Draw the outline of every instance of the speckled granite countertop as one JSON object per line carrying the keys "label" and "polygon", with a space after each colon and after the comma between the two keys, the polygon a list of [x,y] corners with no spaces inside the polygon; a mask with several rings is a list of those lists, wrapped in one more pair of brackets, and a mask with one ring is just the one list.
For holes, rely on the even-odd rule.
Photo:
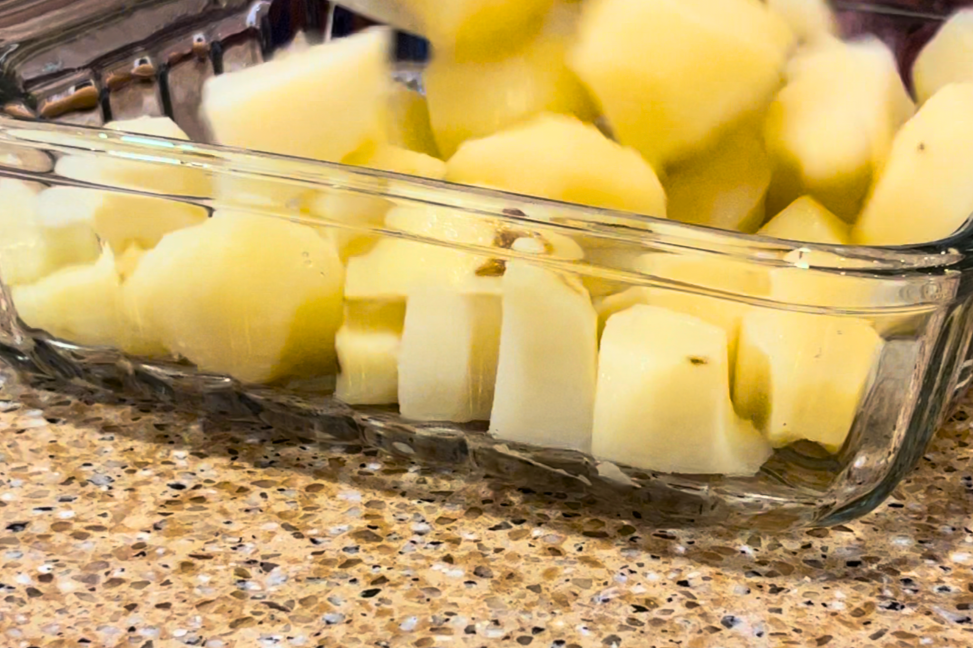
{"label": "speckled granite countertop", "polygon": [[973,646],[973,473],[968,402],[950,421],[919,469],[880,511],[855,524],[776,537],[749,533],[665,531],[642,528],[620,517],[590,518],[581,502],[553,503],[536,494],[463,479],[446,471],[424,470],[374,454],[348,454],[268,438],[258,426],[217,422],[146,407],[86,403],[57,393],[29,390],[0,372],[0,643],[2,647],[107,646],[514,646],[682,646],[687,648],[750,646]]}

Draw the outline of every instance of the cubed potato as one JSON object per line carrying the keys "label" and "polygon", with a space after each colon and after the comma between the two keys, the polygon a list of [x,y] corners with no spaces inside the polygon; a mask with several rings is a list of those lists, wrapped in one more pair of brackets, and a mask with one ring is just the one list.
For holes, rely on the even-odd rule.
{"label": "cubed potato", "polygon": [[392,32],[385,28],[372,28],[355,35],[310,47],[304,51],[238,71],[209,78],[203,88],[202,112],[217,142],[221,144],[320,160],[338,161],[370,141],[385,141],[386,103],[392,81],[390,66]]}
{"label": "cubed potato", "polygon": [[973,83],[947,85],[928,101],[897,135],[887,162],[873,189],[861,216],[852,231],[852,240],[861,245],[904,245],[931,242],[950,236],[966,223],[973,211],[973,127]]}
{"label": "cubed potato", "polygon": [[12,294],[14,305],[21,320],[30,327],[41,329],[58,338],[81,345],[100,346],[117,346],[123,326],[120,303],[119,278],[115,269],[115,259],[107,248],[95,264],[65,267],[29,285],[13,287]]}
{"label": "cubed potato", "polygon": [[847,43],[834,42],[809,50],[791,63],[788,83],[770,107],[765,132],[768,148],[777,168],[768,200],[771,212],[775,213],[802,195],[810,195],[838,216],[850,222],[855,219],[876,173],[885,161],[897,129],[913,114],[914,107],[902,83],[893,53],[878,39],[871,37],[857,42]]}
{"label": "cubed potato", "polygon": [[660,181],[651,167],[633,150],[618,145],[607,138],[594,127],[569,116],[544,114],[526,123],[483,139],[467,141],[448,162],[446,179],[453,182],[483,186],[555,200],[628,211],[659,217],[666,216],[666,197]]}
{"label": "cubed potato", "polygon": [[[392,204],[388,199],[369,193],[356,193],[330,190],[318,192],[308,202],[308,211],[312,215],[356,227],[380,227]],[[391,145],[383,144],[377,146],[369,145],[345,158],[344,163],[363,167],[439,180],[445,176],[447,166],[442,161],[428,155]],[[353,229],[336,229],[326,230],[336,244],[343,259],[368,252],[377,240],[377,236]],[[383,179],[374,179],[376,193],[387,185]]]}
{"label": "cubed potato", "polygon": [[585,451],[590,451],[597,364],[597,315],[584,288],[570,278],[524,261],[509,261],[502,279],[502,322],[497,379],[490,422],[490,433],[501,439],[547,447]]}
{"label": "cubed potato", "polygon": [[847,245],[851,243],[849,225],[818,202],[809,196],[803,196],[792,203],[759,230],[759,235],[800,242],[839,245]]}
{"label": "cubed potato", "polygon": [[480,269],[488,266],[489,258],[451,247],[451,243],[485,246],[493,246],[495,232],[491,224],[469,218],[466,214],[443,208],[400,207],[392,210],[386,215],[386,225],[391,229],[441,242],[437,244],[392,238],[383,238],[366,254],[349,258],[345,292],[348,299],[367,300],[405,300],[409,293],[422,288],[461,285],[473,278]]}
{"label": "cubed potato", "polygon": [[596,110],[587,92],[564,61],[571,31],[551,28],[519,49],[496,49],[492,58],[480,61],[457,60],[448,53],[436,52],[423,75],[431,122],[438,150],[448,160],[465,140],[483,138],[527,120],[543,112],[571,114],[589,122],[596,117]]}
{"label": "cubed potato", "polygon": [[695,224],[750,233],[760,228],[765,216],[765,196],[771,180],[772,171],[771,162],[763,143],[762,120],[751,118],[733,128],[709,147],[685,161],[667,170],[664,184],[667,198],[669,218]]}
{"label": "cubed potato", "polygon": [[137,157],[122,155],[95,157],[76,155],[66,156],[57,161],[55,170],[58,175],[76,180],[117,187],[151,192],[159,195],[194,198],[206,198],[211,196],[211,176],[206,170],[180,165],[171,155],[179,152],[180,143],[158,141],[153,138],[165,138],[178,141],[185,141],[189,139],[185,132],[168,117],[142,117],[134,119],[110,122],[105,125],[106,129],[128,134],[125,139],[141,144],[157,151],[158,163],[140,161]]}
{"label": "cubed potato", "polygon": [[584,4],[579,43],[568,60],[600,105],[619,142],[636,148],[653,165],[668,164],[698,151],[717,137],[723,129],[745,115],[763,108],[779,86],[781,69],[793,43],[793,36],[782,20],[768,11],[764,5],[748,0],[598,0]]}
{"label": "cubed potato", "polygon": [[48,222],[69,220],[78,223],[83,223],[103,240],[109,244],[116,255],[120,255],[133,244],[145,249],[153,248],[167,233],[204,222],[208,216],[206,207],[153,196],[142,196],[87,188],[60,186],[47,189],[39,195],[37,204],[38,218]]}
{"label": "cubed potato", "polygon": [[462,59],[480,59],[495,56],[497,52],[515,50],[540,29],[548,12],[552,7],[554,0],[451,0],[447,3],[440,0],[405,0],[404,7],[421,27],[422,35],[429,39],[436,51],[449,52]]}
{"label": "cubed potato", "polygon": [[754,422],[776,448],[804,439],[816,442],[832,453],[839,451],[851,430],[860,403],[871,381],[883,347],[883,341],[868,322],[856,319],[803,313],[754,309],[743,320],[736,370],[734,399],[737,411]]}
{"label": "cubed potato", "polygon": [[[409,293],[399,363],[398,402],[402,416],[415,420],[465,422],[490,419],[496,381],[501,328],[501,300],[500,295],[478,292],[474,284],[464,291],[448,288],[423,289]],[[471,284],[485,280],[476,278]]]}
{"label": "cubed potato", "polygon": [[387,131],[387,140],[389,144],[438,158],[440,154],[433,134],[426,97],[418,91],[410,88],[403,83],[397,83],[393,85],[389,99],[389,113]]}
{"label": "cubed potato", "polygon": [[170,351],[196,364],[201,371],[228,374],[244,383],[265,383],[287,378],[335,374],[335,333],[341,323],[344,270],[333,244],[308,227],[283,220],[248,213],[218,212],[205,223],[168,234],[155,248],[145,253],[124,285],[134,318],[152,330]]}
{"label": "cubed potato", "polygon": [[345,308],[344,322],[336,335],[336,350],[340,369],[335,394],[339,400],[352,405],[378,405],[395,404],[398,400],[398,363],[405,313],[405,303],[359,302],[347,302]]}
{"label": "cubed potato", "polygon": [[39,195],[43,193],[41,185],[2,177],[0,185],[0,274],[5,284],[9,286],[32,283],[57,270],[72,265],[81,265],[93,263],[100,257],[101,249],[98,240],[88,224],[60,214],[55,220],[42,217],[38,209]]}
{"label": "cubed potato", "polygon": [[726,334],[722,329],[697,318],[663,308],[636,305],[609,318],[602,340],[598,363],[598,382],[591,452],[596,458],[646,470],[673,473],[700,474],[753,475],[770,456],[771,448],[749,422],[741,420],[734,412],[730,398]]}
{"label": "cubed potato", "polygon": [[838,30],[838,25],[835,16],[826,0],[766,0],[766,4],[772,12],[781,17],[801,43],[813,44],[821,40],[836,37]]}
{"label": "cubed potato", "polygon": [[963,9],[953,14],[941,27],[932,40],[928,42],[919,54],[913,65],[912,72],[912,82],[918,102],[922,105],[941,89],[951,83],[973,82],[973,9]]}

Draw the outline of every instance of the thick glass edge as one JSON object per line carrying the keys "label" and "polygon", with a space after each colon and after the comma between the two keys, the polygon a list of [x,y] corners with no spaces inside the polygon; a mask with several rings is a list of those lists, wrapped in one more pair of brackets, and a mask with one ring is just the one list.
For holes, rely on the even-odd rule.
{"label": "thick glass edge", "polygon": [[[801,268],[894,276],[966,268],[964,263],[973,247],[973,227],[967,226],[951,237],[932,244],[892,247],[838,246],[797,243],[631,213],[565,203],[489,189],[420,178],[337,163],[311,160],[208,144],[129,134],[98,128],[0,116],[0,147],[65,154],[103,155],[161,166],[186,166],[224,177],[260,180],[312,189],[337,190],[375,194],[380,182],[382,197],[454,208],[501,220],[545,227],[553,224],[566,231],[605,242],[628,243],[653,251],[710,253],[764,265],[791,267],[794,263],[781,261],[783,256],[796,252],[812,252],[802,262]],[[3,169],[4,175],[39,181],[49,180],[52,169],[9,162]]]}

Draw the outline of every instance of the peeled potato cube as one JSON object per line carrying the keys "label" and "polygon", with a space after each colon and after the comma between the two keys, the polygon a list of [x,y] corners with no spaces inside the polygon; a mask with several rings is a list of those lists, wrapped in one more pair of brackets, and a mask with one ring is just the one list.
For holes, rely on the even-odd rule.
{"label": "peeled potato cube", "polygon": [[421,290],[411,293],[408,298],[399,364],[398,402],[402,416],[416,420],[464,422],[490,419],[496,379],[501,326],[501,299],[497,294],[477,293],[474,280],[466,291],[438,288]]}
{"label": "peeled potato cube", "polygon": [[769,109],[765,132],[768,148],[777,167],[769,201],[771,210],[777,211],[802,195],[809,194],[838,216],[850,222],[857,216],[876,172],[884,163],[896,131],[913,113],[914,107],[901,81],[894,56],[887,46],[874,37],[852,43],[835,42],[812,49],[791,63],[789,81]]}
{"label": "peeled potato cube", "polygon": [[462,58],[480,58],[492,56],[497,52],[515,50],[542,25],[546,14],[553,4],[553,0],[452,0],[446,3],[439,0],[407,0],[403,3],[422,28],[422,35],[429,39],[437,51],[449,51]]}
{"label": "peeled potato cube", "polygon": [[792,203],[758,231],[760,235],[801,242],[838,245],[847,245],[851,243],[849,226],[811,197],[803,196]]}
{"label": "peeled potato cube", "polygon": [[[134,156],[128,157],[124,155],[96,158],[84,156],[65,156],[58,161],[55,170],[58,175],[72,179],[115,187],[145,191],[164,196],[206,198],[211,195],[211,175],[206,171],[181,165],[172,156],[178,145],[166,142],[158,142],[149,138],[167,138],[173,140],[188,140],[188,136],[168,117],[142,117],[135,119],[107,123],[105,129],[131,134],[125,138],[157,150],[158,163],[143,162]],[[122,251],[115,249],[116,255]]]}
{"label": "peeled potato cube", "polygon": [[424,94],[410,88],[403,83],[393,84],[389,99],[389,119],[387,131],[387,138],[389,144],[434,157],[440,156],[432,130],[427,100]]}
{"label": "peeled potato cube", "polygon": [[340,372],[337,379],[335,395],[339,400],[351,405],[380,405],[396,403],[398,398],[398,361],[406,306],[402,303],[364,302],[348,302],[345,306],[344,322],[337,333],[335,342]]}
{"label": "peeled potato cube", "polygon": [[963,9],[953,14],[939,29],[935,36],[924,47],[913,64],[912,73],[913,86],[919,103],[923,104],[949,83],[973,82],[973,9]]}
{"label": "peeled potato cube", "polygon": [[973,113],[973,82],[946,86],[930,99],[910,121],[903,126],[896,137],[886,164],[852,233],[853,240],[858,244],[879,246],[928,243],[948,237],[965,224],[973,211],[973,123],[969,116]]}
{"label": "peeled potato cube", "polygon": [[390,229],[428,238],[440,243],[427,243],[388,237],[382,239],[366,254],[349,259],[345,291],[348,299],[371,300],[404,300],[411,292],[426,287],[462,285],[489,267],[489,258],[451,247],[452,244],[466,244],[487,247],[493,246],[495,234],[493,225],[471,215],[444,208],[399,207],[391,210],[386,216],[386,226]]}
{"label": "peeled potato cube", "polygon": [[39,184],[4,178],[0,181],[0,275],[8,286],[31,283],[65,266],[94,263],[101,255],[101,248],[95,235],[87,223],[60,216],[55,220],[45,219],[38,209],[38,196],[43,193]]}
{"label": "peeled potato cube", "polygon": [[384,135],[385,103],[391,82],[390,59],[392,32],[384,28],[373,28],[358,34],[311,47],[283,58],[208,79],[203,88],[202,111],[218,143],[256,150],[321,160],[338,161],[370,141],[383,141]]}
{"label": "peeled potato cube", "polygon": [[578,45],[569,57],[570,65],[595,96],[619,142],[635,148],[653,165],[668,164],[701,149],[725,128],[748,113],[762,108],[779,85],[780,71],[794,39],[787,27],[761,4],[747,0],[598,0],[584,5]]}
{"label": "peeled potato cube", "polygon": [[159,197],[141,196],[115,192],[73,187],[53,187],[42,192],[38,198],[37,207],[39,218],[47,222],[67,220],[86,224],[120,256],[132,244],[147,249],[152,248],[169,232],[201,223],[207,219],[208,213],[204,207]]}
{"label": "peeled potato cube", "polygon": [[143,255],[133,275],[124,283],[135,318],[150,328],[172,352],[196,364],[201,371],[227,374],[245,383],[264,383],[286,378],[334,374],[335,366],[334,337],[342,319],[342,285],[345,271],[332,244],[309,227],[290,222],[247,213],[219,212],[202,224],[170,233],[153,249]]}
{"label": "peeled potato cube", "polygon": [[764,146],[761,130],[762,122],[750,118],[745,124],[736,127],[705,150],[667,171],[665,184],[669,219],[724,229],[753,233],[763,222],[765,214],[764,200],[772,175],[771,161]]}
{"label": "peeled potato cube", "polygon": [[[339,191],[321,191],[309,203],[310,214],[354,226],[369,227],[379,227],[392,205],[390,201],[377,195]],[[385,144],[377,146],[369,145],[345,158],[344,163],[381,170],[434,179],[442,179],[446,172],[445,163],[433,157],[395,146]],[[375,241],[375,236],[351,229],[335,229],[329,231],[343,258],[360,254],[368,250]],[[375,179],[377,193],[385,183],[380,179]]]}
{"label": "peeled potato cube", "polygon": [[383,405],[396,403],[398,390],[398,370],[397,365],[401,342],[401,335],[388,330],[364,331],[344,327],[338,330],[335,341],[341,371],[338,376],[335,397],[349,405]]}
{"label": "peeled potato cube", "polygon": [[791,30],[799,41],[803,43],[812,44],[820,40],[836,36],[838,29],[837,21],[826,0],[766,0],[767,5],[770,11],[781,17]]}
{"label": "peeled potato cube", "polygon": [[431,122],[438,149],[445,159],[449,159],[464,141],[486,137],[545,112],[576,115],[585,120],[593,120],[596,112],[584,88],[564,62],[569,39],[565,33],[553,30],[516,49],[497,49],[495,57],[488,60],[478,61],[457,60],[448,53],[436,52],[423,75]]}
{"label": "peeled potato cube", "polygon": [[591,451],[596,458],[646,470],[690,474],[753,475],[770,456],[771,448],[750,423],[737,418],[730,400],[726,334],[722,329],[696,318],[662,308],[636,305],[609,318],[602,338],[598,369],[598,383]]}
{"label": "peeled potato cube", "polygon": [[447,181],[488,187],[555,200],[623,210],[659,217],[666,216],[666,198],[661,183],[653,170],[634,150],[621,147],[607,138],[594,127],[569,116],[545,114],[522,125],[480,140],[467,141],[447,164]]}
{"label": "peeled potato cube", "polygon": [[380,240],[374,248],[367,254],[349,259],[345,291],[348,299],[373,300],[404,300],[409,293],[424,287],[461,284],[475,276],[477,270],[487,262],[484,258],[459,250],[418,242],[388,238]]}
{"label": "peeled potato cube", "polygon": [[119,280],[115,270],[115,261],[111,251],[106,249],[96,264],[63,268],[31,285],[14,287],[12,297],[19,316],[28,326],[44,330],[54,336],[77,344],[96,346],[113,346],[119,341],[121,327]]}
{"label": "peeled potato cube", "polygon": [[804,439],[818,443],[832,453],[839,451],[850,431],[860,403],[867,389],[881,353],[883,342],[872,326],[863,320],[791,312],[753,310],[743,321],[736,373],[735,405],[742,416],[751,418],[776,448]]}
{"label": "peeled potato cube", "polygon": [[509,261],[502,279],[502,323],[497,378],[489,432],[501,439],[552,448],[571,449],[586,452],[590,449],[597,362],[597,315],[585,290],[567,277],[523,261]]}

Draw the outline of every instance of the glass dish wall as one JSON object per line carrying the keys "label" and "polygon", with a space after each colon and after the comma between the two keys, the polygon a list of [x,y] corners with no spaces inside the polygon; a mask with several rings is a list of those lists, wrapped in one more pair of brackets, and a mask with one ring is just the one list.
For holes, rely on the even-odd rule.
{"label": "glass dish wall", "polygon": [[[367,170],[93,128],[111,119],[167,114],[196,139],[205,140],[205,129],[195,116],[201,82],[211,74],[259,62],[301,29],[314,41],[329,28],[327,7],[306,3],[157,2],[138,10],[105,11],[105,2],[64,18],[57,35],[0,12],[0,35],[8,46],[24,30],[6,62],[5,111],[0,123],[0,276],[0,355],[23,373],[253,416],[323,442],[372,445],[420,461],[479,467],[492,474],[557,490],[580,487],[660,525],[748,524],[770,528],[841,522],[873,509],[917,461],[966,375],[971,335],[969,237],[965,231],[935,245],[890,249],[808,246]],[[397,80],[418,89],[422,70],[404,61]],[[21,3],[22,18],[46,3]],[[403,59],[415,53],[405,39]]]}

